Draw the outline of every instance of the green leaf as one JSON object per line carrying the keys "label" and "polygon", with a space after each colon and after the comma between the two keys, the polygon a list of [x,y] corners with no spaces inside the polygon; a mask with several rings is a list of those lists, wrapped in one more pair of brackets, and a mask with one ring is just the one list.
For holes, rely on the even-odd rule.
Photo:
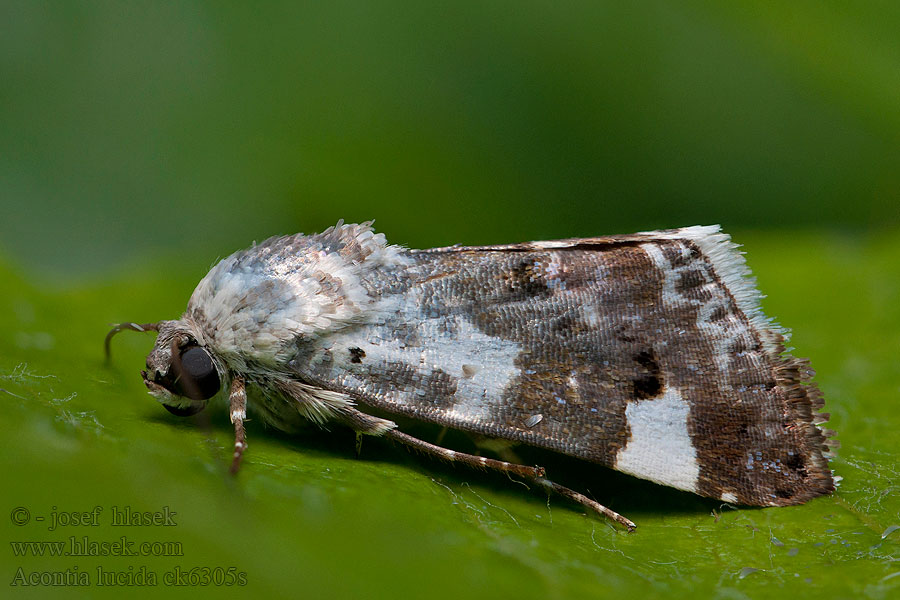
{"label": "green leaf", "polygon": [[[3,480],[4,535],[7,542],[59,541],[101,551],[103,542],[157,543],[147,550],[181,551],[179,556],[15,556],[17,545],[3,551],[2,572],[8,583],[48,572],[87,573],[92,583],[82,594],[120,596],[123,587],[97,587],[98,568],[127,579],[156,574],[156,595],[177,571],[212,578],[207,586],[167,588],[197,597],[230,595],[369,598],[499,598],[692,596],[734,598],[822,594],[826,597],[890,598],[900,590],[897,561],[900,519],[897,396],[900,391],[900,236],[850,237],[811,233],[738,235],[767,298],[766,311],[794,329],[795,355],[810,356],[843,446],[832,466],[844,480],[835,495],[790,508],[742,509],[678,492],[583,463],[542,455],[551,474],[638,522],[632,535],[564,501],[497,476],[448,467],[377,440],[366,439],[361,459],[355,459],[353,434],[337,428],[288,437],[250,422],[247,459],[237,479],[226,475],[232,432],[223,406],[190,420],[166,414],[145,391],[138,374],[153,336],[125,333],[115,339],[112,364],[105,364],[101,346],[109,323],[125,320],[147,321],[178,316],[199,274],[173,270],[169,264],[143,265],[139,273],[65,288],[29,281],[8,265],[0,267],[0,383]],[[171,510],[176,526],[112,526],[113,512]],[[213,581],[232,567],[246,574],[246,586],[225,590]],[[78,518],[89,523],[53,526],[54,517],[64,523]]]}

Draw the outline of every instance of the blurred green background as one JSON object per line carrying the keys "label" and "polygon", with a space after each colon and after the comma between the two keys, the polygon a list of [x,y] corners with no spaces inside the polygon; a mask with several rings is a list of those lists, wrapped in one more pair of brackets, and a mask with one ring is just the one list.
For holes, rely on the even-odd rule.
{"label": "blurred green background", "polygon": [[[900,588],[895,525],[900,523],[897,397],[900,334],[900,4],[894,2],[342,2],[1,2],[0,9],[0,383],[4,512],[25,505],[34,515],[118,504],[152,511],[169,504],[182,515],[177,531],[129,529],[134,538],[178,540],[186,544],[185,559],[25,559],[0,549],[3,578],[25,570],[117,568],[236,565],[249,573],[249,594],[413,597],[555,597],[686,593],[732,598],[811,591],[831,597],[889,597]],[[844,447],[834,467],[846,480],[836,496],[791,509],[737,511],[601,470],[560,463],[572,484],[638,521],[641,530],[629,537],[565,504],[503,480],[435,465],[384,444],[369,444],[358,462],[345,431],[292,440],[251,424],[248,461],[237,483],[223,476],[229,437],[226,413],[213,411],[209,424],[171,419],[145,395],[137,373],[153,340],[138,336],[117,338],[114,365],[104,367],[100,350],[108,322],[174,318],[214,260],[273,234],[319,231],[339,220],[369,220],[393,242],[415,247],[521,241],[719,223],[744,245],[767,299],[764,308],[795,331],[796,354],[812,357]],[[50,533],[34,524],[18,527],[4,518],[6,540],[115,538],[123,532],[106,526]],[[179,590],[186,595],[226,593],[212,586]],[[42,596],[50,589],[16,587],[14,594]],[[122,591],[88,587],[85,597]]]}
{"label": "blurred green background", "polygon": [[896,224],[900,216],[900,9],[894,2],[798,2],[789,7],[748,2],[356,2],[101,2],[81,3],[3,2],[0,172],[3,250],[26,266],[78,274],[125,264],[135,268],[148,255],[176,254],[191,264],[273,234],[320,230],[339,219],[373,219],[395,241],[416,246],[588,235],[721,221],[729,230],[746,227],[787,230],[815,226],[861,229]]}

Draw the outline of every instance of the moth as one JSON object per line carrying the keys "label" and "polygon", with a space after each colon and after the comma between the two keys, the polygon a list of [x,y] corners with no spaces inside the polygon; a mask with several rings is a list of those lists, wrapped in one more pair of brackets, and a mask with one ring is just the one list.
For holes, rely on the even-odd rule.
{"label": "moth", "polygon": [[400,415],[505,442],[549,449],[668,486],[731,503],[760,506],[794,505],[834,491],[835,479],[828,463],[837,444],[821,425],[829,419],[809,364],[785,352],[786,331],[762,315],[756,286],[736,245],[714,225],[624,235],[486,246],[458,246],[420,250],[391,245],[368,224],[339,224],[319,234],[274,237],[223,259],[199,282],[181,319],[116,325],[105,338],[107,355],[111,338],[121,330],[158,332],[141,376],[150,393],[172,414],[186,416],[202,411],[213,398],[227,395],[235,436],[232,471],[236,473],[247,445],[244,426],[248,405],[269,425],[286,432],[298,431],[304,421],[345,424],[360,435],[381,436],[441,459],[520,476],[634,529],[631,521],[582,494],[549,480],[542,468],[455,451],[406,434],[387,416]]}

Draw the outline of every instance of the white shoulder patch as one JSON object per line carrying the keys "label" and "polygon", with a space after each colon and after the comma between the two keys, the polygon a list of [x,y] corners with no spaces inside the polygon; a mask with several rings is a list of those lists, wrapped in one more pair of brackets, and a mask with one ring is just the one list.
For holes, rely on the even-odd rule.
{"label": "white shoulder patch", "polygon": [[315,236],[298,235],[272,238],[249,249],[235,253],[218,263],[200,282],[191,297],[185,319],[193,321],[201,333],[200,343],[213,347],[226,361],[233,362],[251,358],[267,363],[287,361],[294,351],[292,343],[299,336],[315,336],[333,333],[352,323],[367,322],[378,318],[378,296],[371,295],[366,283],[377,269],[404,268],[409,259],[401,247],[388,245],[383,235],[373,233],[370,225],[339,225]]}

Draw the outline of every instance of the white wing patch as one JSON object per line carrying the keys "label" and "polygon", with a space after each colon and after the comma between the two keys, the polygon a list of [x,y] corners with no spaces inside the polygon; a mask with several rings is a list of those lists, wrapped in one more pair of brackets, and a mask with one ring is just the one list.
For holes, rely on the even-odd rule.
{"label": "white wing patch", "polygon": [[[466,398],[465,402],[447,409],[447,419],[464,422],[489,420],[491,413],[501,404],[503,391],[521,374],[515,361],[522,351],[522,346],[516,342],[484,334],[462,316],[452,315],[434,319],[423,318],[420,306],[421,291],[417,290],[404,298],[390,296],[381,300],[374,309],[382,314],[398,314],[402,323],[416,324],[414,337],[429,341],[425,345],[408,344],[402,339],[391,339],[387,334],[391,323],[371,327],[362,331],[339,332],[330,336],[322,343],[331,349],[357,347],[365,351],[365,361],[380,365],[403,362],[424,377],[437,368],[457,379],[457,397]],[[365,389],[368,382],[354,375],[355,368],[346,352],[337,352],[334,357],[335,377],[340,378],[349,387]],[[401,405],[413,402],[428,402],[428,398],[410,398],[408,390],[385,390],[387,401]]]}
{"label": "white wing patch", "polygon": [[687,491],[695,492],[699,471],[697,456],[688,431],[687,423],[690,407],[676,389],[667,388],[661,397],[629,403],[626,408],[627,423],[631,432],[630,442],[618,452],[615,468],[620,471]]}

